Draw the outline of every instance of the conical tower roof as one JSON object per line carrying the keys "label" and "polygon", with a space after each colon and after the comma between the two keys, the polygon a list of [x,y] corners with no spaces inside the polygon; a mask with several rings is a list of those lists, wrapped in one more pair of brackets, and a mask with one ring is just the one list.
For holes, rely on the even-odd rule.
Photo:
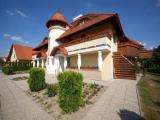
{"label": "conical tower roof", "polygon": [[49,24],[55,22],[61,22],[67,24],[68,24],[67,21],[64,16],[60,11],[58,11],[50,18],[51,19],[47,21],[46,25],[49,29]]}

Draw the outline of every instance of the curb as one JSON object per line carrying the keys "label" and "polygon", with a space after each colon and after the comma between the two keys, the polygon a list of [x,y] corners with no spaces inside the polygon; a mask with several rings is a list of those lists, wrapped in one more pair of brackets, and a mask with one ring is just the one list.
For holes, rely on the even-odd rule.
{"label": "curb", "polygon": [[138,102],[139,109],[140,115],[143,119],[144,117],[144,115],[142,110],[141,99],[138,88],[138,85],[137,85],[140,80],[142,77],[140,74],[137,80],[136,89],[136,90]]}

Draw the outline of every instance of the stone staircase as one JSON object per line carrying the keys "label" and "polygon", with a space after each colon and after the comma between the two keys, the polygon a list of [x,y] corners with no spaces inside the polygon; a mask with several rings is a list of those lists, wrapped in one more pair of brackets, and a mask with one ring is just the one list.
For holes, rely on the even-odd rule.
{"label": "stone staircase", "polygon": [[114,52],[113,55],[113,59],[114,73],[114,78],[117,79],[129,79],[136,80],[136,74],[132,63],[124,56],[119,52]]}

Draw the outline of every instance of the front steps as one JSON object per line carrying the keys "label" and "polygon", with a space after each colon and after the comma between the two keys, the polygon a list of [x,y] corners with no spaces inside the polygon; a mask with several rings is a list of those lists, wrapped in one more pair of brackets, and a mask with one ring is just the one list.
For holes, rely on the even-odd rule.
{"label": "front steps", "polygon": [[136,75],[133,64],[124,56],[119,52],[114,52],[113,55],[113,59],[114,73],[114,78],[117,79],[129,79],[136,80]]}

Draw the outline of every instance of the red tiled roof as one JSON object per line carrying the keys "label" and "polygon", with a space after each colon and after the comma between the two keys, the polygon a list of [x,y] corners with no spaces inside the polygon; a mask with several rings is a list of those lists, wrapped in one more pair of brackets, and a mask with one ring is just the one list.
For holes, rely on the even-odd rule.
{"label": "red tiled roof", "polygon": [[153,51],[149,50],[143,50],[139,52],[139,58],[148,59],[152,58],[153,54]]}
{"label": "red tiled roof", "polygon": [[32,54],[32,56],[37,54],[39,51],[33,51]]}
{"label": "red tiled roof", "polygon": [[122,41],[122,45],[124,42],[132,45],[132,44],[137,46],[138,47],[143,48],[144,46],[135,40],[132,39],[125,36]]}
{"label": "red tiled roof", "polygon": [[39,45],[32,49],[36,50],[43,46],[48,45],[48,37],[45,37]]}
{"label": "red tiled roof", "polygon": [[49,25],[51,22],[58,21],[68,24],[67,21],[63,15],[60,11],[58,11],[50,18],[51,19],[47,21],[46,25],[49,29]]}
{"label": "red tiled roof", "polygon": [[59,49],[66,57],[68,54],[67,50],[62,46],[60,45],[56,47],[52,50],[51,55],[52,56],[54,56]]}
{"label": "red tiled roof", "polygon": [[32,56],[33,50],[32,52],[32,47],[22,45],[14,44],[11,46],[11,49],[8,58],[9,56],[8,60],[10,58],[12,51],[13,53],[13,48],[14,48],[16,55],[17,59],[20,60],[32,60]]}
{"label": "red tiled roof", "polygon": [[47,58],[47,54],[45,52],[41,52],[41,58]]}
{"label": "red tiled roof", "polygon": [[72,28],[69,29],[64,32],[58,39],[59,40],[64,38],[75,33],[88,28],[101,22],[105,20],[108,20],[113,17],[117,15],[118,14],[89,14],[85,15],[78,19],[81,19],[87,16],[88,17],[90,17],[90,20],[81,25],[77,26],[76,25],[78,20],[72,23],[73,27],[72,25]]}
{"label": "red tiled roof", "polygon": [[37,55],[38,58],[47,58],[47,56],[46,52],[42,51],[37,51],[31,55]]}

